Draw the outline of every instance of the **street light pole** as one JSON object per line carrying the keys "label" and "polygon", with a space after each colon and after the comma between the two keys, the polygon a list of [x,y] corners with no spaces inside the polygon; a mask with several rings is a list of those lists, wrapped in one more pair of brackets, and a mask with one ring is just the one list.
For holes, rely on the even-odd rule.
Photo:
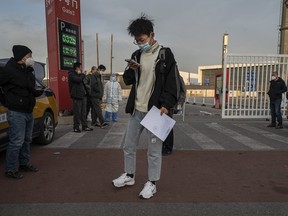
{"label": "street light pole", "polygon": [[99,44],[98,37],[98,33],[96,33],[96,57],[97,69],[99,66]]}
{"label": "street light pole", "polygon": [[112,68],[113,56],[113,34],[111,34],[111,50],[110,63],[110,73],[112,76],[112,70],[113,72]]}
{"label": "street light pole", "polygon": [[[223,85],[226,84],[226,78],[224,70],[224,61],[225,55],[228,51],[228,34],[226,33],[225,32],[223,36],[222,51],[222,73],[223,71],[222,76],[222,91],[219,92],[220,105],[220,109],[223,105],[223,102],[226,108],[226,103],[225,99],[226,95],[226,89],[223,89]],[[227,86],[226,87],[227,89]]]}
{"label": "street light pole", "polygon": [[228,34],[226,33],[225,32],[223,36],[222,51],[222,70],[224,70],[224,59],[225,55],[228,51]]}

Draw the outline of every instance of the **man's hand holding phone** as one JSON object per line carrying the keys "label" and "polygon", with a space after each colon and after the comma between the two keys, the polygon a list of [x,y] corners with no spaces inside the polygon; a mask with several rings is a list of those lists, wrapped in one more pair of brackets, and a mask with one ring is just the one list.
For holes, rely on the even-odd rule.
{"label": "man's hand holding phone", "polygon": [[140,64],[135,61],[136,60],[130,59],[125,59],[126,63],[127,61],[128,63],[129,68],[134,69],[134,70],[140,67]]}

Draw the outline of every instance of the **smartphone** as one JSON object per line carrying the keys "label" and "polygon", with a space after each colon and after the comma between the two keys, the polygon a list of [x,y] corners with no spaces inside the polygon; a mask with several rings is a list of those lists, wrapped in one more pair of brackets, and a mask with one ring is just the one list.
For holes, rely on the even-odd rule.
{"label": "smartphone", "polygon": [[125,59],[126,62],[131,63],[138,64],[140,64],[135,61],[136,60],[130,59]]}

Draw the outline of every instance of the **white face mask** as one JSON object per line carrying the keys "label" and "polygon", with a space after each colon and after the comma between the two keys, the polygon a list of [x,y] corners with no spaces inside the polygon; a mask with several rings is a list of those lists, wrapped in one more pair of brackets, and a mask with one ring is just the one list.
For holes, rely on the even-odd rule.
{"label": "white face mask", "polygon": [[274,76],[271,77],[273,81],[274,80],[277,78]]}
{"label": "white face mask", "polygon": [[35,62],[33,58],[31,57],[30,57],[26,59],[25,63],[27,67],[30,67],[28,66],[33,67]]}
{"label": "white face mask", "polygon": [[149,42],[147,42],[144,44],[138,45],[139,49],[143,52],[145,52],[151,48],[151,44],[150,46]]}

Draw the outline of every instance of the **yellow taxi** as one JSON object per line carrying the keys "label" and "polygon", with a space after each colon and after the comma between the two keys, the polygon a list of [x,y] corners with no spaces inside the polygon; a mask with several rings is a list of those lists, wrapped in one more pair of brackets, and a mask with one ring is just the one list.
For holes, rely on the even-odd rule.
{"label": "yellow taxi", "polygon": [[[56,101],[55,96],[52,90],[44,85],[42,81],[45,75],[45,64],[39,62],[35,62],[34,69],[36,80],[36,84],[35,88],[43,91],[42,95],[36,98],[36,104],[33,111],[34,119],[33,138],[33,142],[42,145],[46,145],[52,142],[55,134],[55,129],[58,123],[58,109]],[[3,106],[0,101],[0,151],[5,149],[9,141],[8,138],[9,129],[9,125],[7,121],[7,108]],[[0,69],[5,66],[9,59],[0,59]]]}

